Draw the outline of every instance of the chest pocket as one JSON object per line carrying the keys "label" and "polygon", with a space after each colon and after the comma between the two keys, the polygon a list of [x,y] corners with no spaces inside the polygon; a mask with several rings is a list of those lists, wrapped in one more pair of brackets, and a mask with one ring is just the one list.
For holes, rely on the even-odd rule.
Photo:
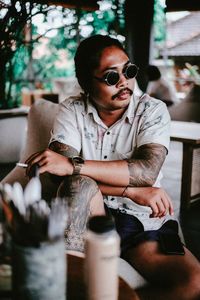
{"label": "chest pocket", "polygon": [[120,152],[116,150],[115,155],[116,153],[116,158],[120,160],[129,159],[133,157],[134,152],[136,148],[135,146],[131,151],[125,152],[126,151]]}
{"label": "chest pocket", "polygon": [[134,133],[130,133],[130,134],[124,137],[119,141],[119,140],[117,141],[115,150],[116,154],[118,157],[118,159],[130,159],[133,155],[134,152],[137,147],[137,140],[135,135],[135,131]]}

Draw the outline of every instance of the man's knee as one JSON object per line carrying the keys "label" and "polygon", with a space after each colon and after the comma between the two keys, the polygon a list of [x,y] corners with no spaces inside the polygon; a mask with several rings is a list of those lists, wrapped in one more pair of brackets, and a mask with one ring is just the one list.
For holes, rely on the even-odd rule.
{"label": "man's knee", "polygon": [[199,300],[200,298],[200,271],[199,273],[195,272],[191,272],[191,273],[187,281],[188,282],[182,283],[184,287],[186,298],[186,299],[191,300]]}
{"label": "man's knee", "polygon": [[98,192],[98,186],[94,180],[86,176],[78,175],[74,175],[72,176],[67,176],[60,185],[58,191],[57,195],[67,200],[69,208],[70,208],[69,213],[69,218],[68,225],[65,232],[65,240],[67,249],[74,250],[83,251],[84,245],[83,239],[83,235],[86,229],[87,221],[90,215],[90,205],[91,201]]}
{"label": "man's knee", "polygon": [[175,277],[174,283],[175,284],[171,287],[174,288],[177,295],[182,295],[177,298],[178,299],[179,298],[183,300],[199,300],[200,298],[200,283],[199,285],[200,277],[200,268],[198,267],[193,268],[192,265],[188,266],[186,270],[184,267],[181,273],[177,270],[178,271],[176,275],[176,277],[174,273],[172,277]]}
{"label": "man's knee", "polygon": [[80,197],[82,198],[82,202],[88,203],[97,193],[99,189],[97,183],[91,178],[86,176],[80,175],[73,175],[71,176],[66,176],[65,178],[60,185],[57,193],[59,197],[65,197],[69,199],[74,202],[75,201],[77,201]]}

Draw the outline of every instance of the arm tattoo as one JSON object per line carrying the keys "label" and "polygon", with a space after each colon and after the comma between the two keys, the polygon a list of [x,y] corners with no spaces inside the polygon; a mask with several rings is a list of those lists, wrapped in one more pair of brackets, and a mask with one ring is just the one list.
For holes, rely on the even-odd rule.
{"label": "arm tattoo", "polygon": [[51,150],[56,152],[64,156],[69,157],[75,156],[79,154],[77,150],[74,148],[68,145],[55,141],[50,144],[49,149],[51,149]]}
{"label": "arm tattoo", "polygon": [[150,144],[143,145],[136,150],[136,153],[134,153],[134,157],[131,159],[127,160],[128,164],[129,174],[129,182],[130,186],[152,186],[155,182],[165,159],[167,151],[165,147],[161,145],[152,143]]}

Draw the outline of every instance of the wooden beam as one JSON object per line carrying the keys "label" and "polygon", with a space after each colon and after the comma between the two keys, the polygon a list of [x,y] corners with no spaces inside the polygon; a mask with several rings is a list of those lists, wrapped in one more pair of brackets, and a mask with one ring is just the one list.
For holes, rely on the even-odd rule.
{"label": "wooden beam", "polygon": [[147,67],[149,64],[150,55],[151,37],[152,28],[153,20],[154,4],[154,0],[139,0],[135,6],[133,4],[133,0],[125,0],[125,22],[126,42],[126,46],[129,56],[133,63],[138,64],[139,70],[137,77],[137,81],[140,89],[145,92],[148,82],[146,71]]}
{"label": "wooden beam", "polygon": [[166,0],[166,12],[179,11],[199,11],[200,9],[200,1],[198,0]]}
{"label": "wooden beam", "polygon": [[99,0],[39,0],[36,2],[43,4],[53,5],[57,5],[62,6],[66,8],[79,8],[88,11],[94,11],[99,9],[99,6],[97,2]]}

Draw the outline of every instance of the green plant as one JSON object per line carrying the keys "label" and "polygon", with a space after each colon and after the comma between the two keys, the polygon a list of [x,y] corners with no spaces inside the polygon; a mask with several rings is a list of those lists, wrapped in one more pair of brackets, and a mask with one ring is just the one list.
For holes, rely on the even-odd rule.
{"label": "green plant", "polygon": [[195,83],[196,85],[200,85],[200,74],[198,72],[199,69],[198,66],[189,64],[190,63],[185,63],[186,66],[189,72],[189,79]]}
{"label": "green plant", "polygon": [[[85,11],[79,8],[75,9],[71,9],[60,7],[41,5],[34,3],[37,0],[27,1],[5,0],[0,0],[0,53],[1,57],[0,64],[1,77],[0,78],[0,108],[8,108],[20,105],[21,95],[21,89],[24,87],[34,88],[35,82],[42,82],[44,88],[51,88],[51,79],[55,77],[66,76],[71,76],[73,73],[73,58],[78,44],[81,39],[93,34],[109,34],[120,37],[121,41],[125,40],[124,33],[124,25],[123,8],[124,0],[102,0],[99,11],[89,12]],[[51,12],[56,10],[63,23],[55,28],[47,26],[47,32],[40,34],[40,29],[38,24],[33,22],[36,14],[43,14],[43,24],[48,24],[49,19],[51,19]],[[41,44],[45,37],[48,41],[46,47],[47,50],[43,56],[38,58],[32,55],[34,48]],[[60,59],[60,52],[66,52],[69,63],[67,69],[57,67],[57,63]],[[57,33],[52,37],[47,37],[46,33],[54,29]],[[31,30],[31,39],[28,40],[26,36],[30,34]]]}
{"label": "green plant", "polygon": [[23,45],[27,44],[27,40],[25,38],[25,26],[31,23],[31,18],[35,15],[39,13],[47,13],[50,8],[46,5],[38,5],[32,1],[12,0],[2,0],[0,3],[0,62],[0,108],[8,108],[15,105],[16,103],[15,99],[13,99],[13,79],[14,75],[13,72],[14,68],[13,65],[14,63],[13,58],[18,49]]}

